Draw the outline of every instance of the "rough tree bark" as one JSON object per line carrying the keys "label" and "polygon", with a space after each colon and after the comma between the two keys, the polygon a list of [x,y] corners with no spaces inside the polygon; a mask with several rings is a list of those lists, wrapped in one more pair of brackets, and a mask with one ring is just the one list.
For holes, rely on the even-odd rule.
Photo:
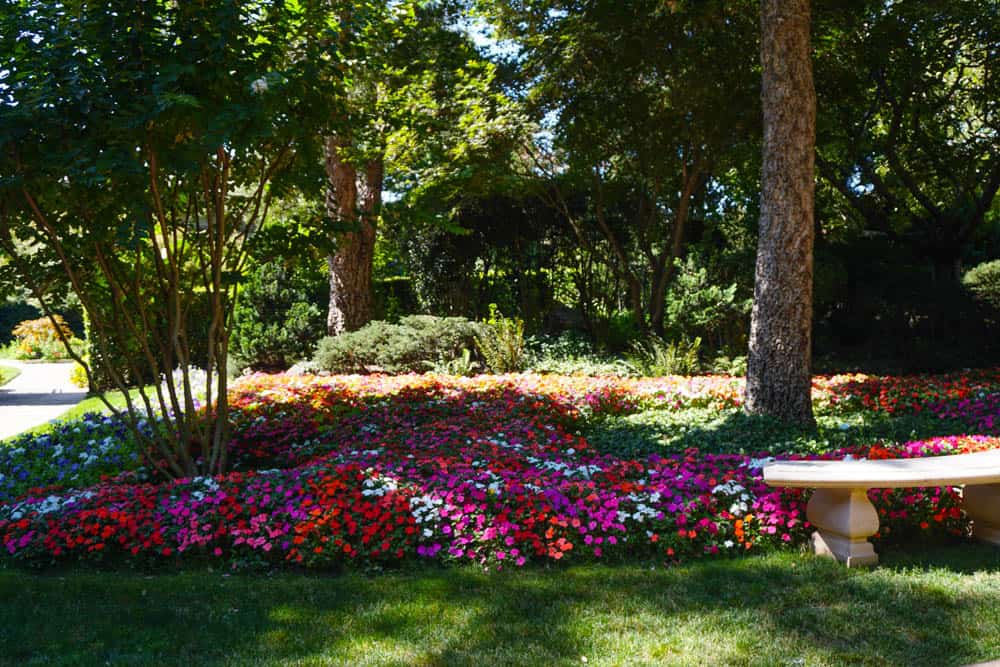
{"label": "rough tree bark", "polygon": [[383,179],[383,166],[380,158],[368,162],[362,175],[356,167],[344,159],[341,153],[342,139],[330,136],[326,140],[326,169],[328,181],[326,206],[329,215],[340,223],[349,225],[352,229],[337,234],[335,252],[327,258],[329,274],[330,298],[327,321],[328,334],[335,335],[360,328],[371,320],[373,299],[372,274],[377,218],[381,203]]}
{"label": "rough tree bark", "polygon": [[748,413],[769,415],[801,424],[815,425],[811,402],[811,337],[814,227],[814,158],[816,105],[811,62],[809,0],[761,0],[762,97],[764,132],[761,202],[754,299],[752,315],[745,408]]}

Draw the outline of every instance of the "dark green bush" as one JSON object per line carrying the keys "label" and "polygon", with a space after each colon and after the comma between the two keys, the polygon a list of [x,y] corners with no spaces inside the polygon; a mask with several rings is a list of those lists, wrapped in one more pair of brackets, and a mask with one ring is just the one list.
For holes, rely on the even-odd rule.
{"label": "dark green bush", "polygon": [[39,318],[43,315],[39,309],[23,301],[9,301],[4,303],[0,304],[0,344],[6,344],[15,339],[12,331],[20,322]]}
{"label": "dark green bush", "polygon": [[231,347],[232,357],[237,367],[268,371],[283,371],[296,362],[311,356],[319,339],[325,332],[325,315],[322,306],[322,294],[326,285],[322,270],[303,268],[294,271],[278,260],[261,264],[253,269],[243,284],[234,313],[234,324]]}
{"label": "dark green bush", "polygon": [[315,356],[315,364],[321,369],[336,373],[359,373],[383,371],[389,373],[422,372],[461,357],[464,350],[474,350],[479,325],[463,318],[452,317],[446,318],[418,315],[405,317],[397,324],[380,321],[374,321],[356,331],[322,339],[319,343]]}
{"label": "dark green bush", "polygon": [[676,261],[676,274],[666,296],[664,326],[669,337],[676,339],[703,339],[708,349],[741,349],[748,329],[751,300],[740,296],[737,283],[719,283],[699,256],[692,254],[685,259]]}

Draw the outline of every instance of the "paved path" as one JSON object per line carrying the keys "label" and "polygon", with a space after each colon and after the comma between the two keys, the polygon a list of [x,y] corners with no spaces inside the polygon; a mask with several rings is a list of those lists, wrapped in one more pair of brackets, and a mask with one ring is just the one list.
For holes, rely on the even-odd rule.
{"label": "paved path", "polygon": [[69,382],[72,363],[26,363],[0,359],[0,364],[20,368],[21,374],[9,383],[0,387],[0,440],[47,422],[57,417],[85,398],[87,392]]}

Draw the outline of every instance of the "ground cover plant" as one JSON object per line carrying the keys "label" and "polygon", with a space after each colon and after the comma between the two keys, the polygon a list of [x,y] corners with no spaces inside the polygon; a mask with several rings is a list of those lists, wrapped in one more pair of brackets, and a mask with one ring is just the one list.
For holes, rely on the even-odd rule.
{"label": "ground cover plant", "polygon": [[[941,376],[883,377],[852,375],[817,377],[813,388],[821,426],[817,433],[799,432],[739,413],[743,381],[723,376],[640,379],[549,376],[529,374],[465,378],[433,375],[311,377],[254,374],[239,381],[232,392],[232,474],[164,481],[142,468],[125,429],[108,417],[88,417],[41,437],[27,436],[3,449],[3,494],[0,507],[0,557],[10,562],[42,566],[75,561],[187,566],[209,563],[235,569],[285,566],[319,568],[394,566],[407,561],[471,562],[486,567],[522,566],[530,562],[621,560],[670,562],[715,555],[764,551],[803,543],[810,530],[803,511],[808,492],[764,487],[759,468],[773,457],[910,457],[980,450],[1000,446],[994,419],[1000,376],[995,370]],[[876,539],[893,540],[912,535],[964,536],[968,530],[957,488],[872,490],[884,526]],[[643,421],[666,427],[642,431]],[[638,433],[617,437],[638,423]]]}

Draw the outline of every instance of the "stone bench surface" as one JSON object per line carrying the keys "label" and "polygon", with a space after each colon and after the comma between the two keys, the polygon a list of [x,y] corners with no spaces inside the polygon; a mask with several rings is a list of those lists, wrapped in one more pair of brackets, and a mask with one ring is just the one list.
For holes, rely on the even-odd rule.
{"label": "stone bench surface", "polygon": [[797,461],[783,461],[766,464],[763,469],[764,482],[771,486],[805,488],[856,489],[975,485],[1000,483],[1000,450],[982,452],[906,459],[874,460]]}

